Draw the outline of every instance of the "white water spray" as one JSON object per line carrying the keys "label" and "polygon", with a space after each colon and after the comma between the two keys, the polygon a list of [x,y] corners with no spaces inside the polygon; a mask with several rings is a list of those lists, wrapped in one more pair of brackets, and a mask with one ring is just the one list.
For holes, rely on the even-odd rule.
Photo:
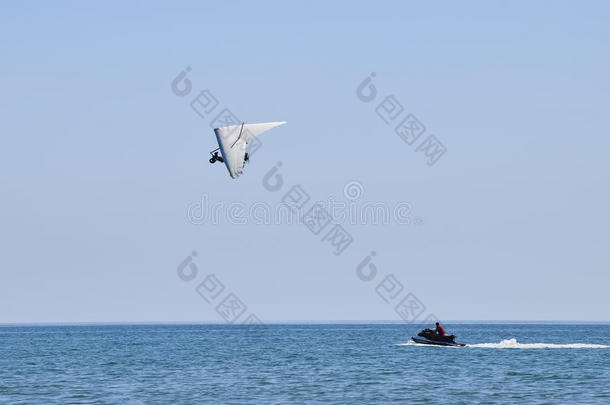
{"label": "white water spray", "polygon": [[[520,343],[514,338],[502,340],[498,343],[489,343],[467,344],[466,347],[475,348],[507,349],[606,349],[610,348],[610,345],[579,343],[556,344],[552,343]],[[457,346],[445,346],[421,344],[411,341],[406,343],[396,344],[399,346],[413,346],[436,347],[445,348],[450,347],[452,348]]]}

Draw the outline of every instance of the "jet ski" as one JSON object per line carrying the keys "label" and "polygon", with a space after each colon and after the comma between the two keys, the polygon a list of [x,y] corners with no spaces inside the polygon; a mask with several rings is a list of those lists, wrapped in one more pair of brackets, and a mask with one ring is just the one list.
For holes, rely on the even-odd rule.
{"label": "jet ski", "polygon": [[424,329],[416,336],[411,339],[417,343],[424,344],[446,346],[465,346],[464,342],[463,344],[455,341],[455,335],[438,336],[434,330],[428,329]]}

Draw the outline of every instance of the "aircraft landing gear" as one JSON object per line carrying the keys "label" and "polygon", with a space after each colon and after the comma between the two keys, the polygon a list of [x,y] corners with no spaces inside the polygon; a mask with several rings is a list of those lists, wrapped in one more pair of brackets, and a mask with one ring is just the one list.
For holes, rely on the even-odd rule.
{"label": "aircraft landing gear", "polygon": [[215,150],[209,153],[213,156],[209,159],[209,161],[212,165],[213,164],[217,161],[222,162],[224,162],[224,159],[219,155],[218,150],[217,148],[216,150]]}

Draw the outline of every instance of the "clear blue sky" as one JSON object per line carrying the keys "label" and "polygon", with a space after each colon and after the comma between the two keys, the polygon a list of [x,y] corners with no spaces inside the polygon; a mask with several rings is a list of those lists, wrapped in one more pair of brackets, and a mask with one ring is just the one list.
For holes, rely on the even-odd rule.
{"label": "clear blue sky", "polygon": [[[11,2],[0,5],[0,137],[0,239],[0,322],[157,321],[223,321],[219,314],[196,293],[194,287],[211,272],[261,320],[399,320],[397,313],[375,293],[376,284],[391,273],[405,286],[400,297],[411,291],[426,305],[426,311],[444,319],[608,320],[610,273],[610,182],[608,104],[610,89],[610,5],[606,2],[362,2],[54,2]],[[338,257],[303,225],[189,224],[185,208],[205,193],[212,202],[277,205],[287,188],[298,183],[315,199],[342,198],[345,184],[355,179],[364,187],[363,201],[409,202],[422,225],[345,225],[355,241]],[[260,137],[263,143],[239,180],[231,180],[223,166],[208,164],[208,151],[216,147],[209,120],[200,118],[188,105],[198,92],[208,88],[244,122],[285,121],[289,123]],[[391,94],[448,148],[446,153],[432,168],[426,165],[424,156],[402,141],[374,112],[379,100]],[[198,279],[188,283],[178,279],[176,267],[195,249]],[[378,278],[366,283],[356,276],[356,266],[374,249]],[[373,71],[378,98],[367,104],[356,98],[356,87]],[[271,193],[262,186],[263,177],[278,160],[285,190]],[[171,81],[190,65],[191,94],[180,98],[171,91]]]}

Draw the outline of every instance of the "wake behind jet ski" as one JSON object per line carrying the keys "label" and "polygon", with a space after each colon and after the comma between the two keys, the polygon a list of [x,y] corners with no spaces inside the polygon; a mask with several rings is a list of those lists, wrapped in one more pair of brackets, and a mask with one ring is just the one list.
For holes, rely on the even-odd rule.
{"label": "wake behind jet ski", "polygon": [[465,344],[461,343],[455,341],[455,335],[450,335],[446,334],[443,327],[437,321],[436,326],[437,326],[436,330],[426,329],[422,330],[416,337],[412,337],[412,340],[417,343],[424,344],[446,346],[465,346]]}

